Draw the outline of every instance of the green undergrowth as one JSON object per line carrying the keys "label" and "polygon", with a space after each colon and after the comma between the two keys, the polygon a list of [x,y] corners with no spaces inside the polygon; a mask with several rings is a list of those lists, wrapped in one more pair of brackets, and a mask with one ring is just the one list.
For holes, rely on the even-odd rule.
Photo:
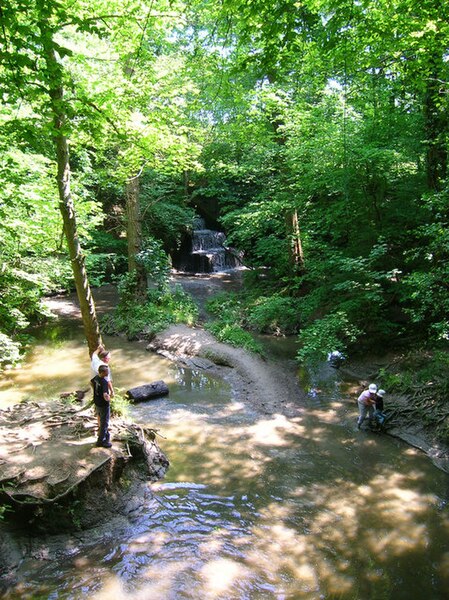
{"label": "green undergrowth", "polygon": [[262,346],[253,336],[248,330],[247,309],[243,294],[221,292],[215,296],[206,303],[206,308],[209,313],[214,316],[214,319],[206,324],[205,328],[209,331],[220,341],[231,345],[235,347],[240,347],[255,353],[262,355],[264,351]]}
{"label": "green undergrowth", "polygon": [[111,400],[111,417],[121,417],[125,418],[129,417],[131,403],[126,394],[125,390],[114,388],[114,395]]}
{"label": "green undergrowth", "polygon": [[206,324],[205,328],[213,334],[218,341],[226,343],[235,347],[240,347],[263,356],[264,352],[263,346],[249,333],[240,326],[234,323],[227,322],[226,319],[220,319]]}
{"label": "green undergrowth", "polygon": [[253,337],[252,333],[259,333],[275,335],[288,335],[296,332],[298,327],[298,316],[294,300],[280,295],[267,295],[246,292],[234,293],[222,292],[215,296],[206,303],[206,309],[215,319],[206,325],[207,329],[212,332],[217,339],[237,347],[242,347],[253,352],[264,354],[263,346]]}
{"label": "green undergrowth", "polygon": [[174,290],[154,290],[148,291],[145,300],[139,301],[125,294],[120,296],[120,300],[115,312],[102,318],[102,326],[105,333],[113,335],[125,334],[130,339],[151,339],[156,334],[172,324],[179,323],[184,323],[190,326],[198,320],[198,309],[191,297],[178,287]]}
{"label": "green undergrowth", "polygon": [[336,311],[314,321],[300,332],[299,336],[300,348],[297,354],[298,362],[311,364],[321,362],[326,360],[329,352],[338,351],[345,356],[349,346],[355,342],[360,334],[359,329],[349,321],[348,317],[344,311]]}
{"label": "green undergrowth", "polygon": [[207,310],[213,315],[221,319],[237,324],[246,330],[264,334],[279,335],[288,335],[298,332],[299,318],[295,299],[275,294],[270,295],[261,293],[256,289],[250,292],[231,293],[227,292],[219,293],[206,303]]}

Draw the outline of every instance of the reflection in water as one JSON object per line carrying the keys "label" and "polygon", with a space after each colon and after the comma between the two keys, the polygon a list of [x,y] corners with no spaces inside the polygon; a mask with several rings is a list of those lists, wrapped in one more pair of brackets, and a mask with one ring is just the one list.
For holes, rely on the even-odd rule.
{"label": "reflection in water", "polygon": [[200,371],[188,368],[181,367],[177,367],[175,378],[176,383],[187,390],[192,391],[205,389],[210,390],[218,390],[222,387],[222,383],[218,380],[206,375]]}
{"label": "reflection in water", "polygon": [[[166,361],[145,352],[142,345],[108,339],[113,351],[114,377],[121,388],[158,378],[168,381],[170,397],[132,406],[133,419],[159,427],[164,438],[160,443],[172,462],[165,480],[149,487],[152,493],[125,518],[111,524],[110,531],[80,533],[73,537],[65,553],[52,562],[41,557],[54,557],[50,539],[36,544],[38,558],[25,560],[21,568],[22,590],[10,593],[9,598],[176,599],[376,599],[447,598],[449,563],[448,475],[436,470],[424,456],[394,439],[355,430],[356,407],[339,378],[314,380],[320,393],[298,417],[289,419],[280,414],[263,416],[233,400],[226,385],[202,372],[178,369]],[[62,385],[75,389],[87,368],[85,348],[68,337],[60,349],[44,345],[31,357],[26,378],[16,380],[19,389],[29,385],[27,393],[37,393],[51,379],[41,367],[44,353],[57,366],[53,372],[55,392]],[[60,365],[70,362],[70,380],[59,381]]]}

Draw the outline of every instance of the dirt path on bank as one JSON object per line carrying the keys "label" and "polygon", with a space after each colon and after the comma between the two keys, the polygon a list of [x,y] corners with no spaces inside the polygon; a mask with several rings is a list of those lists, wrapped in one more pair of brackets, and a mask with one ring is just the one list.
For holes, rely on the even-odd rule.
{"label": "dirt path on bank", "polygon": [[248,403],[257,410],[266,414],[280,413],[290,417],[296,415],[304,409],[305,392],[301,390],[295,374],[295,366],[293,362],[264,359],[241,348],[235,348],[219,342],[208,332],[200,328],[190,328],[184,325],[174,325],[156,336],[149,346],[150,349],[159,353],[186,366],[206,369],[221,376],[230,383],[236,397],[240,400]]}
{"label": "dirt path on bank", "polygon": [[[221,376],[230,383],[236,398],[248,404],[257,411],[267,414],[281,414],[287,417],[295,417],[307,411],[306,392],[300,386],[297,376],[297,366],[294,361],[267,359],[263,359],[247,351],[218,342],[211,334],[201,328],[192,328],[182,325],[174,325],[160,334],[153,340],[148,349],[158,352],[170,359],[189,367],[207,369]],[[449,473],[449,448],[440,442],[418,422],[411,426],[407,423],[398,422],[385,433],[401,439],[410,445],[423,451],[437,467]],[[360,380],[360,390],[367,381],[366,365],[358,364],[351,373],[351,378]],[[389,400],[405,407],[409,399],[402,397],[396,397]],[[354,405],[354,421],[357,415],[357,409]],[[372,372],[367,379],[374,378]]]}

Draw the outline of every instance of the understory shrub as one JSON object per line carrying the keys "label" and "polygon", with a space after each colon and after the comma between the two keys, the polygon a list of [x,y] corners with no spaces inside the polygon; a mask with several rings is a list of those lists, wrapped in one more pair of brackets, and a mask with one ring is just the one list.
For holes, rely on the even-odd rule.
{"label": "understory shrub", "polygon": [[0,333],[0,372],[5,366],[9,365],[13,365],[17,363],[21,358],[21,354],[20,350],[21,346],[19,342],[13,340],[8,336],[1,332]]}
{"label": "understory shrub", "polygon": [[0,264],[0,323],[1,327],[0,338],[0,367],[17,363],[21,357],[21,348],[30,341],[30,336],[24,333],[27,327],[40,322],[49,316],[49,312],[42,302],[43,288],[40,275],[28,272],[22,268],[11,268],[4,264]]}
{"label": "understory shrub", "polygon": [[243,328],[245,321],[245,309],[242,301],[238,294],[224,292],[217,295],[206,303],[207,310],[218,317],[214,321],[206,324],[206,329],[210,331],[219,341],[224,342],[236,347],[241,347],[256,353],[263,354],[263,349],[261,344],[255,340],[251,334]]}
{"label": "understory shrub", "polygon": [[194,324],[198,317],[198,309],[191,297],[178,286],[173,290],[162,291],[154,290],[148,290],[145,301],[136,301],[134,292],[136,281],[134,274],[127,274],[122,277],[118,286],[119,294],[119,303],[114,313],[103,318],[102,323],[105,332],[114,335],[125,333],[130,340],[140,338],[151,339],[155,334],[174,323],[185,323],[190,326]]}
{"label": "understory shrub", "polygon": [[[39,273],[39,285],[42,295],[47,295],[72,291],[75,287],[72,269],[67,254],[42,257],[27,257],[20,262],[24,271],[31,273]],[[86,267],[89,278],[89,283],[93,288],[112,282],[115,276],[123,272],[126,267],[126,260],[123,256],[112,253],[87,253],[85,259]]]}
{"label": "understory shrub", "polygon": [[258,333],[264,333],[276,335],[289,335],[297,332],[299,327],[299,315],[296,306],[297,300],[292,298],[284,297],[277,295],[242,294],[222,292],[207,302],[206,307],[208,311],[223,321],[235,324]]}
{"label": "understory shrub", "polygon": [[257,353],[261,355],[264,353],[262,345],[254,339],[252,335],[237,324],[233,324],[222,320],[218,320],[211,323],[206,324],[206,329],[210,331],[217,339],[219,341]]}
{"label": "understory shrub", "polygon": [[287,335],[297,333],[299,325],[299,318],[298,311],[295,306],[297,300],[279,296],[260,296],[247,307],[247,321],[251,329],[263,333],[267,333],[277,335]]}
{"label": "understory shrub", "polygon": [[143,267],[148,278],[155,287],[162,291],[166,291],[168,289],[168,285],[170,270],[170,263],[167,255],[163,249],[160,241],[151,237],[147,237],[143,243],[143,249],[137,254],[136,259]]}
{"label": "understory shrub", "polygon": [[130,401],[124,394],[122,390],[115,388],[114,393],[113,401],[111,403],[111,416],[114,417],[116,416],[125,418],[129,416],[129,409],[131,405]]}
{"label": "understory shrub", "polygon": [[302,330],[299,335],[299,341],[301,346],[297,354],[297,359],[302,362],[311,363],[318,362],[327,359],[328,352],[337,351],[345,354],[349,344],[354,343],[361,332],[357,327],[350,322],[347,315],[342,311],[331,313],[320,319],[316,319],[312,324]]}
{"label": "understory shrub", "polygon": [[401,356],[400,360],[388,367],[380,370],[379,374],[389,391],[407,394],[408,393],[414,393],[421,387],[431,391],[435,398],[440,397],[446,401],[449,394],[449,379],[447,375],[449,371],[449,353],[446,351],[424,351],[420,348],[419,352],[413,351]]}

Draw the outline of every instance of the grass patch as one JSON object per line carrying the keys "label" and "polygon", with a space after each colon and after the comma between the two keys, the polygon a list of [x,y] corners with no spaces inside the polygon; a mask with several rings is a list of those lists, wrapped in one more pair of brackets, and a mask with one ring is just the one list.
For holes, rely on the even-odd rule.
{"label": "grass patch", "polygon": [[251,334],[238,325],[227,322],[225,321],[219,320],[205,325],[206,329],[212,333],[216,337],[218,341],[226,343],[235,347],[240,347],[260,355],[264,354],[263,346],[257,341],[253,337]]}
{"label": "grass patch", "polygon": [[172,291],[149,291],[145,302],[138,302],[127,297],[121,298],[118,307],[112,315],[107,315],[102,321],[102,326],[105,332],[112,335],[126,334],[129,340],[138,338],[151,339],[156,334],[174,323],[184,323],[191,326],[198,320],[198,309],[192,298],[179,287]]}

